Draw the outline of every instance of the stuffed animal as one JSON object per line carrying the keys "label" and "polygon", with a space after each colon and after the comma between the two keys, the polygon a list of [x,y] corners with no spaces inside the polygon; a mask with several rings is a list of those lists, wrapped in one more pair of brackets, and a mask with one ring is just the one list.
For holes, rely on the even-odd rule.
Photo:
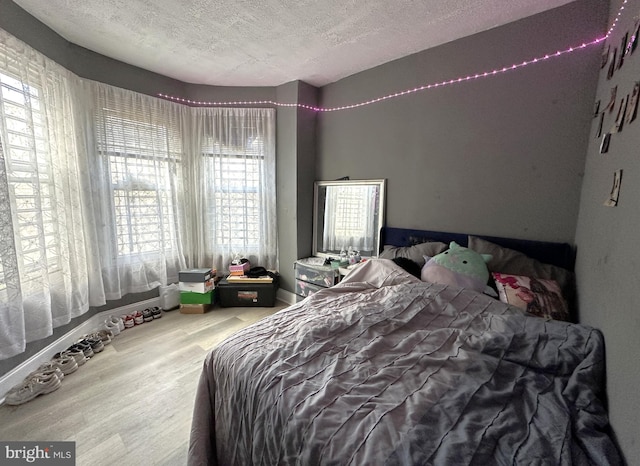
{"label": "stuffed animal", "polygon": [[425,256],[426,262],[421,271],[421,281],[450,285],[466,288],[470,288],[483,293],[489,278],[489,272],[486,263],[493,257],[488,254],[480,254],[470,249],[463,247],[452,241],[450,244],[449,249],[430,258]]}

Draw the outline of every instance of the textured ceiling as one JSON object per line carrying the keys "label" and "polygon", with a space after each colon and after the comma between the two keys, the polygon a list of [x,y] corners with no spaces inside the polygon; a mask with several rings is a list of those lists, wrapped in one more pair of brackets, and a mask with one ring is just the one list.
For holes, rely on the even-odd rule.
{"label": "textured ceiling", "polygon": [[109,57],[189,83],[231,86],[275,86],[295,80],[302,80],[316,86],[322,86],[353,74],[413,53],[510,22],[568,3],[573,0],[249,0],[13,0],[18,5],[69,41]]}

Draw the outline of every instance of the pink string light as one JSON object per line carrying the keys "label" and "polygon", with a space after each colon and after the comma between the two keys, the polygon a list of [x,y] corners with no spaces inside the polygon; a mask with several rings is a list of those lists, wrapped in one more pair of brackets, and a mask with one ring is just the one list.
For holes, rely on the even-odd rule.
{"label": "pink string light", "polygon": [[623,11],[628,0],[624,0],[610,28],[604,36],[582,44],[539,57],[528,60],[505,67],[447,80],[430,84],[422,85],[418,87],[397,92],[358,103],[334,107],[319,107],[298,103],[284,103],[271,100],[241,101],[216,102],[191,100],[159,93],[158,96],[167,100],[193,106],[215,107],[220,106],[256,106],[269,105],[279,107],[295,107],[318,112],[332,112],[353,109],[408,95],[435,88],[447,86],[501,74],[581,50],[594,45],[600,44],[610,37],[618,24]]}

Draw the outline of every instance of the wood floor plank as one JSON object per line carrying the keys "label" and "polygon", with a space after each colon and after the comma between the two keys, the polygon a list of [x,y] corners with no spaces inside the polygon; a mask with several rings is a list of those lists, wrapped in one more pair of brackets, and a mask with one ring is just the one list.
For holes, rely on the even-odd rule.
{"label": "wood floor plank", "polygon": [[186,464],[186,459],[195,392],[204,359],[209,350],[234,332],[285,307],[284,303],[278,302],[274,308],[217,308],[204,314],[188,315],[178,311],[164,312],[162,318],[125,330],[76,372],[65,377],[59,389],[19,406],[0,406],[0,439],[7,441],[76,441],[76,465],[137,465],[146,464],[174,466]]}

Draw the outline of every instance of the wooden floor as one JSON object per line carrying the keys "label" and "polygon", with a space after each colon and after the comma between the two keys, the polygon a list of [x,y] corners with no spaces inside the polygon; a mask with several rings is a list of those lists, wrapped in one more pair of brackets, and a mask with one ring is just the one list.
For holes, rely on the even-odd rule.
{"label": "wooden floor", "polygon": [[0,406],[0,441],[76,441],[76,465],[161,465],[174,466],[186,464],[189,434],[196,386],[207,352],[230,334],[286,306],[278,301],[275,308],[215,308],[206,314],[188,315],[176,311],[164,312],[162,318],[125,330],[100,352],[75,372],[65,377],[59,389],[19,406]]}

